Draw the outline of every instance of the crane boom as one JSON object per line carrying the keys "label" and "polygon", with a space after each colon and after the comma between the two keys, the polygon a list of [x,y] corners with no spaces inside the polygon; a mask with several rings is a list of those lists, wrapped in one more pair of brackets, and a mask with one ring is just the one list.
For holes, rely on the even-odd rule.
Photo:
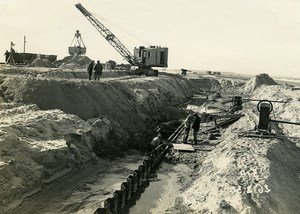
{"label": "crane boom", "polygon": [[135,66],[140,66],[140,63],[130,52],[120,41],[114,34],[99,21],[87,10],[79,3],[74,5],[76,6],[76,7],[88,20],[97,30],[124,58],[127,61],[132,65]]}

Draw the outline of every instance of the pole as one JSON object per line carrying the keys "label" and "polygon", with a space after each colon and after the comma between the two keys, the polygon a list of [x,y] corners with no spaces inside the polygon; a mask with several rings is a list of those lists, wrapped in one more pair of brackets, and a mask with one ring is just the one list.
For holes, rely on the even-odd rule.
{"label": "pole", "polygon": [[[262,100],[254,99],[241,99],[244,101],[260,101]],[[269,100],[268,101],[272,102],[285,103],[289,103],[286,101],[273,101]]]}
{"label": "pole", "polygon": [[26,36],[24,36],[24,40],[23,53],[23,62],[25,65],[25,48],[26,40]]}
{"label": "pole", "polygon": [[279,120],[273,120],[271,119],[268,121],[272,122],[285,123],[287,124],[300,125],[300,123],[292,122],[283,121]]}
{"label": "pole", "polygon": [[168,139],[169,141],[173,142],[178,136],[182,131],[184,126],[184,123],[182,123],[175,131]]}

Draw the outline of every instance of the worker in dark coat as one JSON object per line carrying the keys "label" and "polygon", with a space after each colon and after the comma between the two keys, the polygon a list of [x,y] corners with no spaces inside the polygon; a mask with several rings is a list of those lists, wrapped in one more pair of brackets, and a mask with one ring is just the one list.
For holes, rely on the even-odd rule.
{"label": "worker in dark coat", "polygon": [[200,118],[196,112],[194,115],[193,113],[193,118],[194,116],[192,124],[193,134],[193,144],[197,144],[197,135],[200,128]]}
{"label": "worker in dark coat", "polygon": [[155,137],[153,139],[150,143],[150,151],[156,148],[160,145],[162,144],[162,137],[160,133],[157,133],[159,134]]}
{"label": "worker in dark coat", "polygon": [[91,80],[94,67],[94,61],[92,60],[89,65],[87,69],[89,77],[89,80]]}
{"label": "worker in dark coat", "polygon": [[99,80],[101,75],[102,75],[102,72],[103,68],[99,60],[98,59],[97,63],[94,68],[95,72],[94,74],[95,80]]}

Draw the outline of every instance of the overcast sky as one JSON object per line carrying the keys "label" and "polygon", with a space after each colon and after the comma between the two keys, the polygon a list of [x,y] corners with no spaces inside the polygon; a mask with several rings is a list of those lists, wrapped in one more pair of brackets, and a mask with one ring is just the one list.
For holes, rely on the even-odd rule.
{"label": "overcast sky", "polygon": [[[9,50],[11,40],[15,43],[14,49],[18,52],[23,52],[23,39],[25,34],[27,39],[26,52],[58,55],[59,59],[68,55],[68,49],[73,39],[76,30],[80,30],[84,42],[87,47],[87,56],[95,60],[99,59],[103,62],[111,59],[121,63],[127,63],[121,57],[87,20],[75,6],[76,3],[80,3],[116,35],[132,53],[135,46],[159,45],[169,47],[169,68],[185,68],[193,70],[211,70],[253,74],[266,73],[272,75],[300,77],[300,1],[296,0],[83,0],[79,1],[69,0],[0,0],[0,27],[1,31],[0,44],[0,52],[4,54],[5,50]],[[3,56],[0,61],[5,61]]]}

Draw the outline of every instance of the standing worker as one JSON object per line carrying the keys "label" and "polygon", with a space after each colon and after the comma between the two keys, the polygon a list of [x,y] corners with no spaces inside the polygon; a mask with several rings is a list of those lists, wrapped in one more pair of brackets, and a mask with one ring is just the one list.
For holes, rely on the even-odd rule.
{"label": "standing worker", "polygon": [[194,113],[193,118],[194,116],[192,124],[193,134],[193,144],[197,144],[197,135],[200,128],[200,118],[197,113]]}
{"label": "standing worker", "polygon": [[94,68],[95,72],[94,77],[95,75],[95,80],[99,80],[101,75],[102,75],[102,72],[103,68],[99,60],[98,59],[97,63]]}
{"label": "standing worker", "polygon": [[183,143],[186,144],[188,139],[188,138],[191,124],[193,120],[193,116],[191,112],[184,121],[184,128]]}
{"label": "standing worker", "polygon": [[159,134],[155,137],[153,139],[150,143],[150,151],[156,148],[160,145],[162,144],[162,137],[160,133],[157,133]]}
{"label": "standing worker", "polygon": [[91,80],[94,66],[94,60],[92,60],[89,65],[87,69],[89,77],[89,80]]}

